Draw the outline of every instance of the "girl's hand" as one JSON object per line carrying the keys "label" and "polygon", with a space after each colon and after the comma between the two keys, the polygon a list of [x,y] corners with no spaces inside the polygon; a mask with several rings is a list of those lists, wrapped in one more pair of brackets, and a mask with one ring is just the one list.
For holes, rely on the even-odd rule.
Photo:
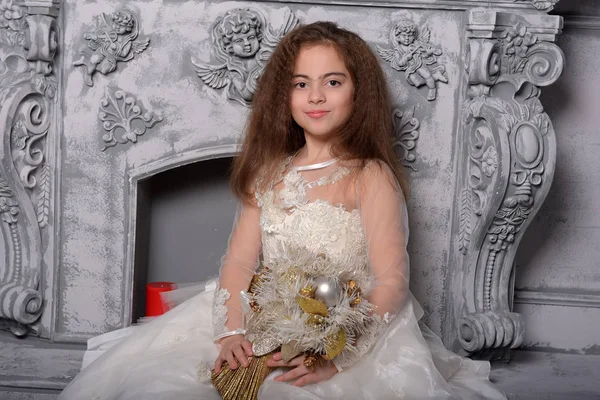
{"label": "girl's hand", "polygon": [[249,362],[247,357],[252,355],[252,344],[242,335],[234,335],[221,339],[220,344],[220,353],[215,362],[215,373],[220,373],[223,363],[226,361],[231,369],[233,370],[237,369],[240,363],[244,368],[249,366]]}
{"label": "girl's hand", "polygon": [[313,369],[304,366],[305,355],[298,356],[286,363],[282,360],[282,353],[280,352],[274,354],[272,358],[267,361],[267,365],[271,367],[288,367],[293,369],[275,378],[275,381],[282,382],[294,381],[290,383],[295,386],[302,386],[327,380],[334,376],[338,371],[334,364],[330,361],[324,365],[320,365]]}

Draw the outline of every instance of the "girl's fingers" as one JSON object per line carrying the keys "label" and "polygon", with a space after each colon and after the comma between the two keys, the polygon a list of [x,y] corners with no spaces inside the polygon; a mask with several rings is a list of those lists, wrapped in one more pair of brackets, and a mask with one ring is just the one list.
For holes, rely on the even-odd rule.
{"label": "girl's fingers", "polygon": [[275,378],[275,381],[284,382],[286,382],[292,380],[297,379],[309,373],[310,372],[307,367],[306,367],[302,365],[295,368]]}
{"label": "girl's fingers", "polygon": [[319,382],[320,380],[317,375],[318,374],[312,373],[308,373],[292,383],[293,386],[296,386],[301,387],[305,385]]}
{"label": "girl's fingers", "polygon": [[294,367],[302,365],[304,361],[305,357],[304,355],[299,356],[293,359],[286,363],[282,358],[281,353],[276,353],[273,357],[267,360],[267,365],[271,367]]}
{"label": "girl's fingers", "polygon": [[234,355],[238,361],[244,368],[248,366],[249,363],[246,355],[244,350],[241,345],[240,346],[236,346],[233,350]]}
{"label": "girl's fingers", "polygon": [[304,356],[299,356],[287,362],[283,361],[280,356],[280,360],[276,360],[275,357],[271,358],[267,360],[267,365],[270,367],[296,367],[300,365],[303,365],[304,361]]}
{"label": "girl's fingers", "polygon": [[302,386],[330,379],[337,373],[337,369],[332,363],[323,367],[318,367],[315,371],[311,371],[294,382],[292,384],[295,386]]}
{"label": "girl's fingers", "polygon": [[215,364],[215,373],[219,373],[221,369],[223,361],[220,356],[216,359]]}
{"label": "girl's fingers", "polygon": [[240,364],[247,368],[249,364],[248,356],[252,356],[252,343],[246,339],[230,347],[226,347],[226,349],[221,349],[221,353],[215,361],[214,370],[217,374],[221,371],[224,363],[227,362],[230,368],[234,370],[238,368]]}
{"label": "girl's fingers", "polygon": [[252,356],[253,352],[252,351],[252,344],[250,341],[246,340],[242,342],[242,346],[248,356]]}
{"label": "girl's fingers", "polygon": [[299,361],[295,359],[287,363],[282,360],[280,361],[275,361],[271,359],[270,359],[268,360],[267,361],[267,365],[270,367],[296,367],[300,365],[302,365],[302,361]]}
{"label": "girl's fingers", "polygon": [[231,352],[226,355],[226,359],[228,363],[230,369],[234,370],[238,368],[238,364],[232,352]]}

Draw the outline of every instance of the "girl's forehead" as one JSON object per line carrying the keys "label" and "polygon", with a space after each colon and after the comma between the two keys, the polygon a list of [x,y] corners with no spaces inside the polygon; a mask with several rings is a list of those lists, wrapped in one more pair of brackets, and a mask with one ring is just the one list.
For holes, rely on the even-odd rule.
{"label": "girl's forehead", "polygon": [[293,76],[314,79],[321,79],[328,78],[334,74],[339,78],[344,76],[351,78],[352,76],[343,57],[333,45],[325,44],[318,44],[309,46],[303,46],[297,56],[294,65]]}
{"label": "girl's forehead", "polygon": [[295,68],[312,69],[317,69],[333,65],[344,65],[345,63],[341,55],[334,46],[323,44],[318,44],[310,46],[303,46],[300,50],[296,58],[295,63]]}

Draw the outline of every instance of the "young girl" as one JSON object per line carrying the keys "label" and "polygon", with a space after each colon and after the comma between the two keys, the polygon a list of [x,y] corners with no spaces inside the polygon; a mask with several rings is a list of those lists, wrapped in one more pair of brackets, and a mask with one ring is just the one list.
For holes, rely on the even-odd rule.
{"label": "young girl", "polygon": [[391,145],[391,109],[383,73],[374,54],[360,37],[331,23],[319,22],[294,29],[280,42],[263,74],[257,89],[242,153],[235,161],[231,184],[241,203],[218,281],[206,283],[204,290],[162,316],[140,327],[81,372],[58,399],[179,399],[220,399],[210,380],[211,368],[218,374],[226,361],[230,368],[246,368],[255,349],[246,336],[241,291],[245,291],[258,268],[293,256],[289,249],[301,247],[326,256],[362,282],[371,282],[363,295],[374,308],[374,322],[354,340],[352,352],[346,349],[332,360],[311,368],[303,354],[286,363],[278,351],[267,362],[274,370],[260,388],[259,399],[498,399],[506,397],[488,381],[489,363],[464,359],[445,349],[438,337],[417,322],[424,313],[408,290],[409,260],[406,250],[408,230],[402,175]]}

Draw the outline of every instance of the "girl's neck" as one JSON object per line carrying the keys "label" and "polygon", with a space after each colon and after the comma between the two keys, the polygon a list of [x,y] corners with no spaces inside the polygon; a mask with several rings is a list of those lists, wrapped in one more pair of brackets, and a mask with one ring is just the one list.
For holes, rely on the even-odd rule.
{"label": "girl's neck", "polygon": [[331,153],[331,142],[324,142],[312,139],[313,138],[306,137],[306,144],[296,154],[293,159],[292,164],[295,166],[310,165],[325,162],[333,159],[334,157]]}

